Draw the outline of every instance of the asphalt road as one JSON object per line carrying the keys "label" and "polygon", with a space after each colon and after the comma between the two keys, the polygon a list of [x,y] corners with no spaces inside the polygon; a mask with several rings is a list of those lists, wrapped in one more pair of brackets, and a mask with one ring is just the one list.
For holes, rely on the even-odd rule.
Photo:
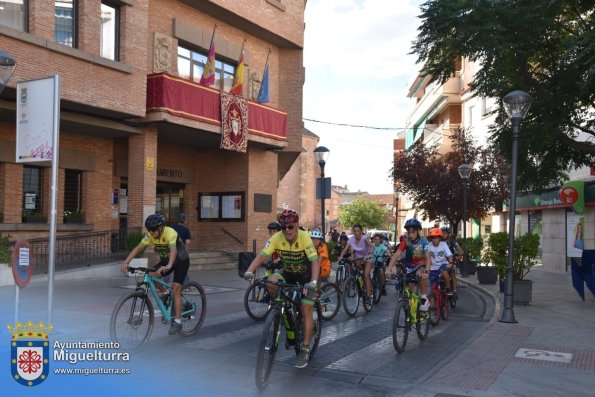
{"label": "asphalt road", "polygon": [[[392,345],[392,320],[397,301],[395,291],[389,287],[389,294],[367,315],[361,306],[355,317],[349,317],[341,310],[335,319],[323,323],[322,338],[315,356],[306,369],[294,369],[295,353],[282,348],[278,355],[268,387],[263,391],[257,391],[254,380],[257,349],[264,323],[253,322],[244,311],[243,296],[247,283],[232,270],[192,273],[191,278],[201,283],[207,291],[207,315],[201,330],[191,337],[167,336],[168,325],[162,325],[158,316],[150,341],[142,350],[130,352],[130,361],[104,364],[109,367],[119,366],[129,368],[133,373],[119,376],[51,375],[45,383],[61,387],[62,395],[77,395],[77,384],[98,393],[104,389],[115,396],[127,389],[156,396],[182,392],[194,396],[303,396],[314,395],[333,396],[436,395],[436,384],[429,385],[433,375],[468,345],[475,336],[485,329],[494,312],[494,303],[478,290],[463,285],[459,288],[460,304],[450,314],[449,319],[430,329],[429,339],[420,343],[415,332],[410,335],[405,353],[397,354]],[[119,297],[131,291],[134,286],[133,278],[118,277],[91,280],[57,281],[55,290],[54,329],[50,341],[109,341],[109,318],[114,305]],[[47,291],[45,283],[35,282],[20,292],[20,320],[46,321],[47,316]],[[0,288],[0,298],[4,303],[0,321],[4,324],[14,322],[14,287]],[[96,367],[105,363],[78,362],[77,367]],[[0,385],[6,380],[12,385],[8,371],[2,371]],[[73,366],[63,362],[50,362],[53,368]],[[0,359],[8,355],[6,343],[0,349]],[[2,331],[0,338],[8,340],[7,332]]]}

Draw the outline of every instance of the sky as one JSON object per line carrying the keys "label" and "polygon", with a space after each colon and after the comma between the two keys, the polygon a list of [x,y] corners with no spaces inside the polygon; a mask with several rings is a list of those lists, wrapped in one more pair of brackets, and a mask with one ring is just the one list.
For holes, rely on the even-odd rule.
{"label": "sky", "polygon": [[[304,91],[303,118],[330,122],[382,127],[403,128],[415,103],[405,95],[407,84],[419,69],[415,62],[416,57],[408,54],[417,33],[420,0],[308,0],[305,12],[305,32],[304,61],[306,72]],[[400,130],[377,130],[362,128],[353,128],[305,121],[305,127],[320,137],[319,145],[327,147],[330,152],[325,168],[325,176],[330,177],[333,185],[346,185],[350,191],[366,191],[372,194],[393,194],[392,182],[389,178],[393,155],[393,141]]]}

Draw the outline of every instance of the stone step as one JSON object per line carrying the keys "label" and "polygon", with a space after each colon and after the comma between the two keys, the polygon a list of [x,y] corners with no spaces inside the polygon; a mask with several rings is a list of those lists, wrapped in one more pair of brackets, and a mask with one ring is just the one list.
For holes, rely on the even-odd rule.
{"label": "stone step", "polygon": [[216,270],[233,269],[237,269],[237,262],[231,262],[227,262],[215,263],[211,262],[197,263],[191,263],[188,271],[209,270]]}

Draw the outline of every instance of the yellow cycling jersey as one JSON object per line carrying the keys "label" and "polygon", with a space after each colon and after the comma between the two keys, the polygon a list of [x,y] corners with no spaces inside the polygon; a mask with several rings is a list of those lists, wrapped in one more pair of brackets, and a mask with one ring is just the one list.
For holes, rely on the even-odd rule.
{"label": "yellow cycling jersey", "polygon": [[187,256],[185,247],[175,230],[169,227],[165,226],[157,240],[151,233],[147,233],[140,243],[144,247],[151,245],[153,245],[155,250],[163,260],[169,258],[170,247],[174,246],[178,249],[177,259],[183,259]]}
{"label": "yellow cycling jersey", "polygon": [[318,258],[317,252],[307,231],[298,230],[297,237],[293,243],[289,243],[282,232],[278,232],[269,239],[261,253],[264,256],[270,256],[274,253],[278,254],[282,265],[285,272],[294,273],[308,273],[311,269],[310,262]]}

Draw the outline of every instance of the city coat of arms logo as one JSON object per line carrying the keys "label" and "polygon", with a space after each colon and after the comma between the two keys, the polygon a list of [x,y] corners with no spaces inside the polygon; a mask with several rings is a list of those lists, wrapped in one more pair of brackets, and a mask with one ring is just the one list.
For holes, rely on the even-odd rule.
{"label": "city coat of arms logo", "polygon": [[45,380],[49,373],[49,339],[48,335],[53,328],[51,324],[46,326],[42,321],[36,324],[29,320],[26,324],[18,322],[13,326],[9,324],[7,329],[12,333],[11,344],[11,371],[13,379],[24,386],[36,386]]}
{"label": "city coat of arms logo", "polygon": [[27,100],[27,93],[28,89],[25,87],[23,88],[21,88],[20,98],[21,104],[26,104]]}

